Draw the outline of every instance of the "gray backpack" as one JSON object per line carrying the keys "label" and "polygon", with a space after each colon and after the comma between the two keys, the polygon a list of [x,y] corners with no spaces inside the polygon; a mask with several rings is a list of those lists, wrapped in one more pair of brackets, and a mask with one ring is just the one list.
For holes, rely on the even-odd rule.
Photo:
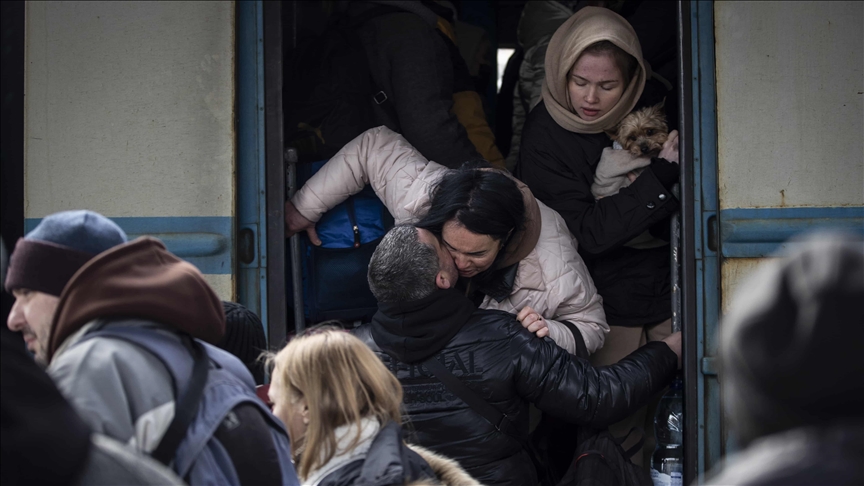
{"label": "gray backpack", "polygon": [[256,395],[254,382],[248,370],[237,358],[222,350],[184,334],[179,334],[180,341],[168,333],[152,329],[128,327],[115,327],[96,330],[87,334],[82,341],[98,337],[120,339],[139,346],[152,354],[162,362],[172,378],[175,395],[175,417],[151,456],[170,467],[191,485],[215,484],[224,485],[239,485],[241,480],[226,448],[215,434],[222,423],[231,420],[235,409],[240,406],[252,406],[259,410],[267,427],[280,463],[282,485],[291,486],[299,484],[291,459],[289,439],[283,425]]}

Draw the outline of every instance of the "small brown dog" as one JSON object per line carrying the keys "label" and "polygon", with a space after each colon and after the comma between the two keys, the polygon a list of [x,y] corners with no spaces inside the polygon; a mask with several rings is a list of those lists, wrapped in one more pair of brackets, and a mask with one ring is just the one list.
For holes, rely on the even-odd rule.
{"label": "small brown dog", "polygon": [[625,150],[636,156],[653,157],[658,155],[667,139],[668,135],[668,127],[663,109],[665,100],[659,104],[641,109],[630,113],[614,128],[606,132],[610,138],[619,144]]}
{"label": "small brown dog", "polygon": [[668,128],[663,110],[664,101],[656,105],[640,109],[629,114],[613,129],[606,131],[607,135],[614,141],[613,147],[604,149],[594,175],[594,181],[591,188],[592,194],[598,199],[616,194],[622,189],[629,186],[651,162],[651,158],[659,155],[668,137]]}

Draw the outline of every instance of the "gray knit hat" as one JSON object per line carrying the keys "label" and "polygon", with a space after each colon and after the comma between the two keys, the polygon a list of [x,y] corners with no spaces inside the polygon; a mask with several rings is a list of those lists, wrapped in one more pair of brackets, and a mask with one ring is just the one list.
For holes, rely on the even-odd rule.
{"label": "gray knit hat", "polygon": [[19,239],[11,256],[5,287],[7,291],[23,288],[42,292],[59,297],[65,285],[78,270],[91,259],[104,251],[128,241],[126,234],[117,224],[104,216],[88,210],[73,210],[60,212],[47,216],[30,232],[24,237]]}
{"label": "gray knit hat", "polygon": [[835,420],[864,416],[864,263],[864,241],[858,237],[836,233],[812,235],[793,244],[793,251],[763,265],[737,292],[728,315],[724,318],[721,328],[722,381],[726,410],[739,440],[746,445],[755,438],[806,425],[819,425]]}

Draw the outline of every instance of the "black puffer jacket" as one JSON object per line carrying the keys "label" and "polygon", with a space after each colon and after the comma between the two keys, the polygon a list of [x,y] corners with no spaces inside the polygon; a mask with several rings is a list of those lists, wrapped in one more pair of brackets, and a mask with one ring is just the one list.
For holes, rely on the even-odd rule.
{"label": "black puffer jacket", "polygon": [[611,140],[604,134],[583,134],[571,132],[558,125],[541,102],[529,114],[524,128],[516,174],[531,190],[535,197],[559,213],[578,242],[578,250],[585,261],[599,294],[603,296],[607,320],[610,325],[625,326],[638,326],[660,322],[671,317],[669,253],[668,247],[637,249],[623,245],[650,228],[655,236],[668,240],[668,225],[660,225],[679,208],[678,200],[669,191],[678,178],[678,166],[656,157],[650,166],[633,183],[616,194],[595,201],[590,189],[603,148],[611,146]]}
{"label": "black puffer jacket", "polygon": [[[534,403],[541,411],[574,423],[602,427],[618,421],[643,405],[673,378],[678,359],[665,343],[650,343],[615,365],[595,369],[587,361],[572,356],[548,339],[539,339],[521,327],[514,315],[499,311],[475,310],[468,300],[455,291],[441,290],[424,299],[400,304],[381,304],[372,322],[357,329],[354,333],[374,350],[403,384],[405,408],[419,444],[458,461],[472,477],[484,484],[533,485],[537,479],[532,463],[521,443],[528,433],[528,403]],[[492,405],[515,421],[521,438],[504,435],[450,392],[422,366],[422,361],[436,355],[453,373]]]}

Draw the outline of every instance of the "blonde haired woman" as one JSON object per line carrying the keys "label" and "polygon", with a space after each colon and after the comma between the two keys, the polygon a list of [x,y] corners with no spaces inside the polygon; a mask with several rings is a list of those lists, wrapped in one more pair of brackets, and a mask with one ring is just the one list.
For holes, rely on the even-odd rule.
{"label": "blonde haired woman", "polygon": [[408,446],[402,439],[400,405],[403,393],[399,382],[364,343],[349,333],[337,329],[319,328],[294,339],[269,361],[274,365],[269,393],[275,415],[285,422],[290,438],[297,472],[303,484],[329,486],[348,484],[400,485],[413,483],[467,485],[478,484],[455,462],[414,445]]}

